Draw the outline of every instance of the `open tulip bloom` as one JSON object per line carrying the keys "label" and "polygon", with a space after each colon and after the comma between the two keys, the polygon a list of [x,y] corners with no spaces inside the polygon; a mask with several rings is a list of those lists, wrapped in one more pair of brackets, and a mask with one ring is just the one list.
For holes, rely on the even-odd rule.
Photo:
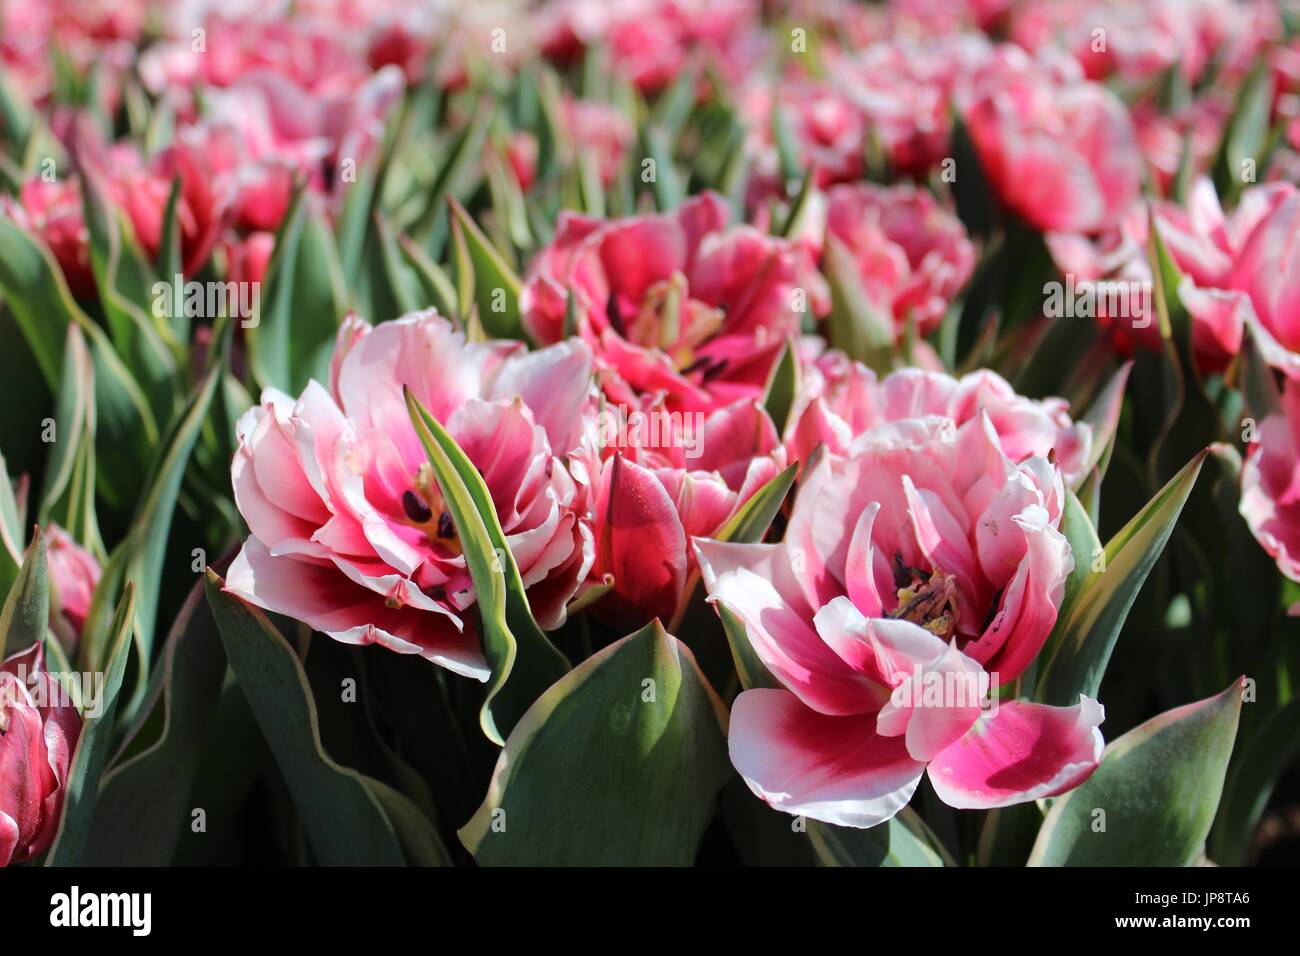
{"label": "open tulip bloom", "polygon": [[0,865],[223,865],[1240,865],[1294,860],[1300,609],[1300,7],[1289,0],[788,0],[538,0],[264,3],[0,3],[0,471]]}

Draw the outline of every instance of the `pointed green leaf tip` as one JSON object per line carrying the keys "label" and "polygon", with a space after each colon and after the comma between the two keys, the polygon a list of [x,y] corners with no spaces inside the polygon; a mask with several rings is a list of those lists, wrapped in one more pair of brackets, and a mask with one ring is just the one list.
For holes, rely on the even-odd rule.
{"label": "pointed green leaf tip", "polygon": [[710,817],[716,796],[731,774],[726,745],[726,711],[699,669],[691,652],[656,621],[596,653],[556,682],[520,719],[499,757],[485,801],[459,834],[480,865],[690,865]]}
{"label": "pointed green leaf tip", "polygon": [[1189,866],[1199,858],[1216,813],[1234,743],[1246,679],[1241,677],[1218,696],[1171,710],[1152,719],[1109,744],[1097,769],[1086,782],[1053,802],[1030,857],[1029,865],[1156,866]]}

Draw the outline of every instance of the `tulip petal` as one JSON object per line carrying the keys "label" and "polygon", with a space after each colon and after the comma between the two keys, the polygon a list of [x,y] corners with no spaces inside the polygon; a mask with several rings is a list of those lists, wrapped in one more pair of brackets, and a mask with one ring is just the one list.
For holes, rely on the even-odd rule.
{"label": "tulip petal", "polygon": [[1104,719],[1104,708],[1096,701],[1081,695],[1079,704],[1071,707],[1056,707],[1022,701],[1002,702],[996,711],[978,721],[960,740],[938,753],[927,770],[936,793],[948,804],[959,809],[990,809],[1053,796],[1077,786],[1093,772],[1101,758],[1104,742],[1098,726]]}
{"label": "tulip petal", "polygon": [[755,689],[743,692],[733,703],[728,746],[733,764],[753,792],[775,809],[841,826],[867,828],[889,820],[907,804],[919,782],[924,765],[909,757],[902,739],[882,737],[874,733],[874,715],[832,717],[813,711],[787,690]]}
{"label": "tulip petal", "polygon": [[886,697],[884,687],[842,660],[809,623],[812,611],[803,604],[781,545],[739,544],[696,539],[695,544],[702,575],[711,600],[723,604],[745,623],[746,632],[756,654],[771,673],[809,707],[827,715],[860,714],[877,710]]}

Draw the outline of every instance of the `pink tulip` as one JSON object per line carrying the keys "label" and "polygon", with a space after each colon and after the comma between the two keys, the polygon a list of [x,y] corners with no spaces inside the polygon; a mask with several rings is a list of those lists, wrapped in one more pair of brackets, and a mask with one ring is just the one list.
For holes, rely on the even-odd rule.
{"label": "pink tulip", "polygon": [[48,570],[52,592],[51,596],[50,623],[61,644],[70,655],[74,653],[81,636],[93,594],[103,572],[96,558],[56,525],[50,525],[46,532]]}
{"label": "pink tulip", "polygon": [[824,314],[830,306],[825,284],[802,245],[764,235],[750,226],[727,227],[728,213],[724,199],[712,192],[688,200],[671,213],[603,222],[573,213],[562,213],[553,243],[538,254],[528,273],[521,300],[526,327],[536,341],[553,342],[562,338],[569,291],[575,296],[577,332],[593,348],[606,392],[612,400],[638,406],[640,396],[663,392],[671,409],[709,411],[738,400],[759,397],[787,338],[797,333],[803,313]]}
{"label": "pink tulip", "polygon": [[1029,67],[989,70],[964,98],[963,116],[986,178],[1006,207],[1036,229],[1096,232],[1116,224],[1120,216],[1138,199],[1142,162],[1129,112],[1117,96],[1101,85],[1085,81],[1064,79],[1038,64]]}
{"label": "pink tulip", "polygon": [[75,176],[49,182],[38,177],[23,183],[16,197],[0,196],[0,211],[43,242],[58,263],[72,294],[79,298],[91,298],[96,295],[97,285],[92,269],[79,182]]}
{"label": "pink tulip", "polygon": [[1300,581],[1300,381],[1287,379],[1280,412],[1269,416],[1260,423],[1257,440],[1247,445],[1247,456],[1243,466],[1240,511],[1259,543],[1276,562],[1280,572],[1291,580]]}
{"label": "pink tulip", "polygon": [[[1185,206],[1154,200],[1149,207],[1166,250],[1184,278],[1176,293],[1192,318],[1192,345],[1200,369],[1205,373],[1221,371],[1239,353],[1245,324],[1256,315],[1274,317],[1267,307],[1267,293],[1253,297],[1247,271],[1252,268],[1248,256],[1262,256],[1263,286],[1269,282],[1268,270],[1285,270],[1285,264],[1267,261],[1267,256],[1277,254],[1276,238],[1256,244],[1257,231],[1267,221],[1276,229],[1286,220],[1276,215],[1296,190],[1284,184],[1269,184],[1246,190],[1237,208],[1226,214],[1209,179],[1195,181]],[[1058,233],[1047,236],[1047,244],[1059,269],[1079,282],[1102,280],[1150,285],[1148,209],[1136,204],[1115,228],[1094,239],[1077,234]],[[1140,316],[1116,317],[1099,311],[1097,318],[1118,350],[1128,355],[1137,347],[1154,350],[1161,348],[1160,330],[1149,310]],[[1257,338],[1266,339],[1266,331],[1257,332]]]}
{"label": "pink tulip", "polygon": [[642,91],[653,92],[669,85],[693,59],[702,59],[731,80],[753,65],[761,52],[761,38],[757,33],[759,6],[754,0],[625,0],[617,5],[588,0],[562,0],[542,7],[532,24],[545,55],[561,62],[571,62],[589,45],[599,42],[608,48],[612,68]]}
{"label": "pink tulip", "polygon": [[873,371],[834,350],[822,351],[817,339],[802,342],[802,383],[786,429],[785,444],[790,460],[810,461],[818,445],[835,454],[846,454],[855,437],[871,429],[911,418],[937,416],[950,419],[959,427],[986,415],[996,434],[1002,453],[1016,462],[1028,457],[1053,457],[1067,482],[1074,483],[1085,475],[1092,445],[1092,426],[1071,420],[1068,403],[1059,397],[1035,400],[1018,395],[1008,382],[990,370],[980,370],[957,379],[942,372],[907,369],[896,371],[879,381]]}
{"label": "pink tulip", "polygon": [[1238,311],[1244,316],[1254,338],[1266,360],[1291,378],[1300,378],[1300,248],[1296,245],[1300,232],[1300,192],[1289,183],[1270,183],[1247,191],[1239,207],[1239,214],[1248,216],[1253,226],[1236,257],[1225,283],[1230,292],[1217,298],[1214,304],[1220,309]]}
{"label": "pink tulip", "polygon": [[42,649],[39,643],[0,662],[0,867],[26,861],[41,854],[53,842],[65,797],[69,764],[81,730],[81,716],[57,680],[44,670]]}
{"label": "pink tulip", "polygon": [[328,389],[312,381],[297,400],[272,390],[238,422],[239,447],[232,469],[235,499],[252,533],[229,570],[226,589],[265,609],[290,616],[347,644],[378,644],[400,653],[418,654],[457,673],[487,680],[488,672],[469,611],[476,598],[457,532],[408,415],[402,390],[405,385],[447,429],[483,475],[539,624],[552,629],[564,622],[565,608],[592,566],[594,543],[588,523],[576,508],[578,488],[560,456],[578,444],[590,389],[591,354],[583,342],[570,341],[532,352],[510,342],[472,344],[431,311],[374,326],[351,317],[339,332]]}
{"label": "pink tulip", "polygon": [[773,111],[778,105],[798,152],[796,159],[800,169],[812,167],[816,172],[816,184],[822,190],[836,183],[859,180],[865,172],[866,115],[841,84],[798,77],[781,83],[775,90],[769,79],[755,79],[742,94],[740,108],[745,117],[752,151],[756,154],[747,191],[747,204],[758,209],[770,197],[785,195],[787,188],[775,134]]}
{"label": "pink tulip", "polygon": [[232,282],[249,283],[259,283],[263,281],[274,249],[275,241],[275,233],[264,231],[256,231],[242,239],[227,240],[225,244],[228,258],[227,280]]}
{"label": "pink tulip", "polygon": [[661,401],[627,413],[605,404],[598,418],[588,420],[588,432],[571,465],[588,505],[597,549],[590,579],[594,583],[613,577],[613,590],[592,608],[596,615],[624,629],[635,629],[655,618],[671,622],[687,596],[684,586],[697,566],[688,542],[695,536],[712,536],[786,463],[770,418],[752,399],[690,417],[668,411]]}
{"label": "pink tulip", "polygon": [[206,263],[219,238],[227,212],[226,196],[219,190],[208,156],[180,139],[171,147],[148,160],[144,159],[129,144],[106,148],[96,145],[95,134],[88,134],[80,144],[78,152],[86,174],[129,219],[135,239],[151,260],[159,255],[165,224],[165,216],[173,182],[178,178],[181,186],[176,209],[182,257],[182,271],[189,277]]}
{"label": "pink tulip", "polygon": [[1177,67],[1190,83],[1196,81],[1227,39],[1235,21],[1241,20],[1239,5],[1230,0],[1153,0],[1137,5],[1122,0],[1068,0],[1064,2],[1020,4],[1012,7],[1010,37],[1030,51],[1058,44],[1076,57],[1090,79],[1102,80],[1115,74],[1131,83],[1154,81],[1170,67]]}
{"label": "pink tulip", "polygon": [[[782,543],[750,545],[695,541],[710,599],[742,620],[752,649],[781,687],[743,691],[732,707],[729,744],[732,761],[753,792],[778,809],[839,825],[869,827],[889,819],[907,803],[925,771],[941,799],[958,808],[992,808],[1050,796],[1082,783],[1100,760],[1102,707],[1087,697],[1071,708],[1008,699],[988,708],[997,688],[1011,683],[1035,660],[1054,625],[1073,557],[1059,526],[1064,491],[1060,474],[1045,458],[1030,457],[1017,464],[1003,452],[991,421],[985,414],[960,426],[937,418],[901,420],[858,437],[846,457],[824,456],[803,482]],[[956,678],[937,699],[928,690],[947,675]]]}
{"label": "pink tulip", "polygon": [[974,268],[975,252],[959,219],[936,202],[930,193],[910,186],[881,187],[865,183],[835,187],[828,193],[827,231],[850,254],[867,297],[893,319],[896,337],[901,338],[910,319],[918,336],[929,335],[940,323],[950,303],[969,278]]}

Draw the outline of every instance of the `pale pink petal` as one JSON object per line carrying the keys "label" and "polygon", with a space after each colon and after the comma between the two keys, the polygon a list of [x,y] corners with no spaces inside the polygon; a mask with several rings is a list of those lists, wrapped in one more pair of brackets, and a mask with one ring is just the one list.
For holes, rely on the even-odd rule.
{"label": "pale pink petal", "polygon": [[994,713],[979,720],[961,739],[939,753],[929,765],[928,774],[935,791],[948,805],[961,809],[990,809],[1057,795],[1075,787],[1089,777],[1101,759],[1104,742],[1098,727],[1104,719],[1104,709],[1094,700],[1081,696],[1079,704],[1071,707],[1056,707],[1020,701],[1002,702]]}
{"label": "pale pink petal", "polygon": [[741,693],[732,706],[728,745],[733,764],[755,794],[776,809],[841,826],[868,828],[889,820],[906,805],[919,782],[924,765],[910,758],[901,739],[881,737],[873,733],[874,715],[832,717],[807,708],[796,696],[783,690],[756,689]]}

